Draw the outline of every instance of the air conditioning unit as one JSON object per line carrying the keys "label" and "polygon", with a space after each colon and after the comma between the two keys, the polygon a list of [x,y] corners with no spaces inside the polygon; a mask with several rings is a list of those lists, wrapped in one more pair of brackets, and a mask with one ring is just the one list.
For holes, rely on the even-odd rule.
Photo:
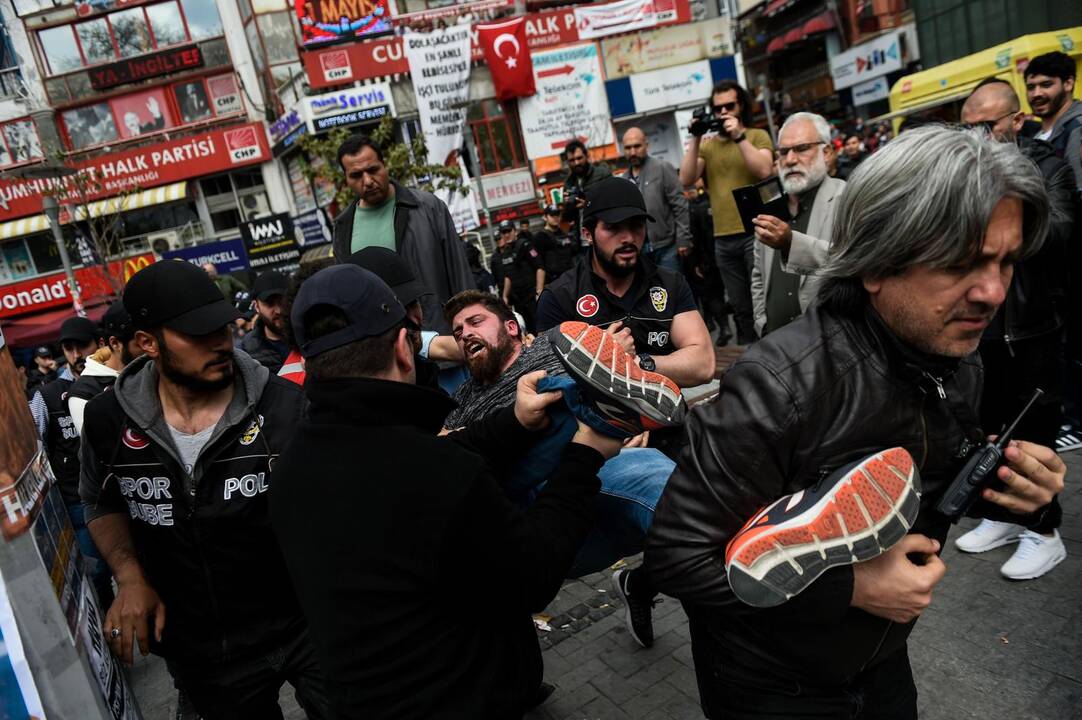
{"label": "air conditioning unit", "polygon": [[184,245],[179,233],[175,230],[154,233],[148,233],[147,240],[153,252],[159,255],[163,255],[166,251],[181,249]]}
{"label": "air conditioning unit", "polygon": [[241,207],[242,213],[246,221],[251,221],[263,217],[269,216],[271,212],[266,196],[261,193],[256,195],[247,195],[240,198]]}

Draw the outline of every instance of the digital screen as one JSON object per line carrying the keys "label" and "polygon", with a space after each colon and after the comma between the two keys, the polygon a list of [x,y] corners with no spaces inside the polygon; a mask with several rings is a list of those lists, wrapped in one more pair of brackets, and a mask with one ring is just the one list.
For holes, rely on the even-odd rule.
{"label": "digital screen", "polygon": [[764,205],[782,197],[783,193],[780,182],[775,178],[758,186],[760,199]]}
{"label": "digital screen", "polygon": [[391,0],[296,0],[296,9],[302,32],[302,41],[305,46],[312,46],[391,32],[393,28],[391,20]]}

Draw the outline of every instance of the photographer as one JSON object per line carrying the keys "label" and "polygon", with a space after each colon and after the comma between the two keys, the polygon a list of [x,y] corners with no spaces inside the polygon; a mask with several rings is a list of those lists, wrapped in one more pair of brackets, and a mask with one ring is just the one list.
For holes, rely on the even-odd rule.
{"label": "photographer", "polygon": [[[732,194],[733,189],[753,184],[773,173],[773,145],[766,131],[747,127],[751,119],[751,102],[747,91],[734,81],[723,81],[714,87],[711,97],[711,114],[698,111],[689,127],[691,138],[681,164],[679,178],[684,187],[692,186],[705,173],[713,216],[716,258],[718,267],[735,314],[739,344],[746,345],[756,340],[750,287],[753,264],[753,237],[745,230]],[[702,140],[706,132],[716,132],[717,136]]]}
{"label": "photographer", "polygon": [[612,176],[608,167],[602,164],[592,164],[589,160],[588,150],[582,141],[575,139],[567,144],[564,154],[569,170],[569,174],[563,188],[563,220],[572,222],[571,237],[578,240],[579,245],[585,245],[581,232],[582,224],[582,213],[586,199],[586,190],[604,178]]}

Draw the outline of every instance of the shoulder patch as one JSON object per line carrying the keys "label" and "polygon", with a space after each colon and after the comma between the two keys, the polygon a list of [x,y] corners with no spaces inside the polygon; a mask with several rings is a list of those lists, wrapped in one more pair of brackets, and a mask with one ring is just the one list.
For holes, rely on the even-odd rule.
{"label": "shoulder patch", "polygon": [[122,441],[125,446],[134,450],[139,450],[147,448],[150,443],[149,439],[131,427],[127,427],[122,436]]}
{"label": "shoulder patch", "polygon": [[253,420],[249,426],[242,435],[239,441],[241,445],[246,446],[251,445],[257,438],[264,419],[262,415],[258,415],[258,420]]}
{"label": "shoulder patch", "polygon": [[580,316],[588,318],[596,315],[599,310],[599,302],[595,295],[591,294],[586,294],[578,299],[576,305],[576,309]]}

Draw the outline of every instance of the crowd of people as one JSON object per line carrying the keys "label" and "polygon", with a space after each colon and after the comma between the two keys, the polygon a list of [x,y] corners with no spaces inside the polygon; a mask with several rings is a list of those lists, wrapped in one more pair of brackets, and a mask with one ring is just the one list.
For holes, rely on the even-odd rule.
{"label": "crowd of people", "polygon": [[[681,601],[688,615],[703,712],[708,718],[827,717],[916,718],[916,693],[905,640],[947,570],[939,558],[955,515],[940,508],[966,462],[1012,419],[1036,388],[1045,391],[984,483],[962,505],[981,524],[954,541],[966,553],[1019,543],[1001,573],[1011,579],[1036,579],[1067,554],[1058,533],[1066,468],[1056,451],[1057,433],[1080,404],[1077,281],[1065,271],[1077,254],[1082,103],[1073,100],[1074,64],[1066,55],[1033,57],[1025,72],[1031,122],[1012,86],[992,77],[966,99],[959,126],[914,127],[889,140],[880,129],[841,132],[816,113],[794,112],[774,139],[751,124],[751,97],[734,81],[717,85],[707,113],[696,115],[679,169],[650,154],[646,133],[632,127],[621,137],[629,171],[614,177],[579,140],[568,144],[563,204],[544,207],[542,228],[504,223],[487,268],[480,249],[462,242],[442,201],[390,178],[378,143],[362,135],[344,141],[337,156],[355,199],[334,222],[333,257],[257,276],[249,289],[208,267],[163,260],[135,274],[99,324],[76,316],[61,325],[62,368],[40,347],[27,373],[29,403],[100,600],[112,651],[129,663],[136,649],[161,655],[186,703],[205,718],[280,718],[279,690],[288,681],[309,718],[516,718],[551,695],[530,614],[552,601],[564,579],[600,571],[641,552],[644,564],[612,576],[634,642],[652,645],[652,608],[660,592]],[[683,392],[715,378],[715,348],[732,339],[745,348],[711,401],[689,409]],[[744,218],[733,192],[776,176],[785,196],[775,211]]]}

